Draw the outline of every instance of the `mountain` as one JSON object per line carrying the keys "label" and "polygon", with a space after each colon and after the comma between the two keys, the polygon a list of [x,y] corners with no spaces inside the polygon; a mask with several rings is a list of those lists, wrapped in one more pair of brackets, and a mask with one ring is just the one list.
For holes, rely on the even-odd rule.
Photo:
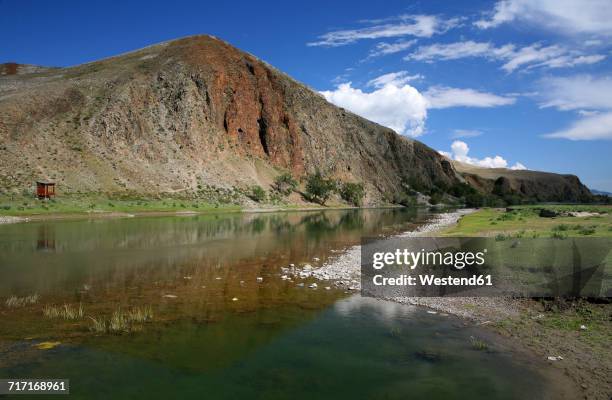
{"label": "mountain", "polygon": [[588,201],[591,197],[591,193],[587,187],[582,184],[577,176],[557,174],[530,170],[514,170],[503,168],[484,168],[452,160],[452,163],[457,172],[461,174],[466,183],[475,188],[481,193],[497,195],[501,197],[513,196],[540,202],[575,202]]}
{"label": "mountain", "polygon": [[590,192],[595,195],[598,195],[612,197],[612,193],[610,192],[593,189],[590,189]]}
{"label": "mountain", "polygon": [[[342,181],[364,182],[366,190],[366,204],[377,204],[411,184],[425,190],[434,187],[451,187],[465,180],[482,190],[489,190],[488,178],[475,178],[471,172],[464,179],[450,161],[425,145],[328,103],[321,95],[253,56],[211,36],[194,36],[159,44],[103,60],[68,68],[49,68],[11,63],[0,66],[0,189],[6,192],[27,190],[38,179],[55,180],[61,193],[83,192],[198,195],[199,188],[244,188],[257,183],[267,189],[279,172],[290,171],[297,179],[318,171]],[[537,176],[533,185],[526,185],[528,194],[544,188],[571,200],[584,191],[577,178],[547,174]]]}

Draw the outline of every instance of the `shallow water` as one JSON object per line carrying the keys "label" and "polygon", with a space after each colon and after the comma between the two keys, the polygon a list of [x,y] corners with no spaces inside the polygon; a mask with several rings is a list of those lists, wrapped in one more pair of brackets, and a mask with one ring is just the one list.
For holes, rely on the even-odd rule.
{"label": "shallow water", "polygon": [[[469,338],[483,333],[450,316],[432,315],[418,308],[365,298],[337,290],[311,290],[280,279],[279,268],[290,263],[320,264],[335,250],[357,243],[362,235],[390,234],[414,227],[428,218],[428,213],[394,209],[378,210],[244,214],[29,223],[0,227],[0,298],[40,294],[39,303],[14,310],[3,305],[0,332],[0,377],[50,377],[71,379],[71,398],[205,398],[218,399],[257,398],[443,399],[456,398],[516,399],[541,397],[548,385],[527,361],[493,345],[486,351],[474,349]],[[87,321],[58,321],[42,318],[42,306],[47,304],[82,303],[87,315],[104,316],[118,307],[148,305],[154,309],[154,322],[144,324],[138,331],[124,334],[94,334],[88,330]],[[63,344],[45,352],[31,347],[42,340],[57,340]]]}

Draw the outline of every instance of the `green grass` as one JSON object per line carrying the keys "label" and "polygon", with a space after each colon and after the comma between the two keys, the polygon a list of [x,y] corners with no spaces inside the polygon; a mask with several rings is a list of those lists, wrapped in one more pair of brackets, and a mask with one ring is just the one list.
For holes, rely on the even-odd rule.
{"label": "green grass", "polygon": [[[592,304],[583,301],[565,310],[542,313],[542,317],[536,322],[546,328],[560,331],[575,332],[580,332],[580,337],[584,340],[593,344],[599,344],[607,348],[612,338],[612,331],[610,331],[609,310],[608,305],[602,305]],[[583,324],[587,330],[580,329]]]}
{"label": "green grass", "polygon": [[115,199],[103,196],[85,195],[71,195],[65,197],[59,196],[51,200],[41,200],[31,197],[20,197],[16,198],[0,197],[0,215],[11,216],[21,216],[55,214],[92,214],[113,212],[118,213],[159,212],[173,212],[184,211],[203,212],[226,211],[238,211],[242,208],[238,204],[211,202],[200,199],[164,198],[160,199],[128,198]]}
{"label": "green grass", "polygon": [[[459,221],[457,225],[446,230],[442,234],[446,236],[492,236],[501,238],[516,237],[549,237],[558,238],[587,236],[612,237],[612,206],[576,205],[541,205],[539,206],[529,206],[513,207],[511,212],[503,209],[486,208],[465,216]],[[548,218],[540,217],[538,210],[544,207],[560,211],[581,211],[607,213],[601,216],[579,217],[562,217]]]}

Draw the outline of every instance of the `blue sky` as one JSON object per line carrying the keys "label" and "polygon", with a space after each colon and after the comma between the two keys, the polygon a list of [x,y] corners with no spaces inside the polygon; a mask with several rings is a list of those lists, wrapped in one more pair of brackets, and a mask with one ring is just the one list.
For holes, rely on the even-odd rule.
{"label": "blue sky", "polygon": [[211,2],[122,2],[12,1],[0,0],[0,60],[52,66],[69,66],[111,56],[165,40],[201,33],[213,34],[261,58],[320,92],[333,102],[422,141],[456,159],[484,166],[501,166],[577,174],[589,187],[612,191],[612,34],[612,2],[605,0],[518,0],[453,2],[445,1],[361,1],[307,2],[255,1]]}

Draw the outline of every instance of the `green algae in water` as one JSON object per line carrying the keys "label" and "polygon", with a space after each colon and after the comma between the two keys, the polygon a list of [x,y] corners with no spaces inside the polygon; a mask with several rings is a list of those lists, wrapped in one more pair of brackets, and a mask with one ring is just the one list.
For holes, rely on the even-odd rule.
{"label": "green algae in water", "polygon": [[[519,365],[503,353],[474,351],[470,343],[471,332],[451,317],[434,316],[413,307],[355,296],[338,302],[322,311],[285,307],[264,310],[246,315],[233,315],[213,324],[182,322],[128,337],[95,337],[79,346],[64,346],[48,351],[39,361],[2,371],[1,376],[55,376],[59,373],[71,379],[71,398],[164,399],[168,398],[253,399],[504,399],[538,398],[545,388],[537,373],[523,365]],[[437,349],[438,358],[428,360],[418,356],[419,352],[429,348]],[[403,333],[389,335],[393,327]]]}

